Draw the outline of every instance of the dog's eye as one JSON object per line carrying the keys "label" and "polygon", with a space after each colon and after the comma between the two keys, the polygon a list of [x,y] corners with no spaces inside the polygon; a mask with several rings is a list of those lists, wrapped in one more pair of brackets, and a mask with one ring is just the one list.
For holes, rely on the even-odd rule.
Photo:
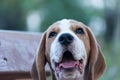
{"label": "dog's eye", "polygon": [[49,34],[49,38],[55,37],[57,34],[56,32],[52,32]]}
{"label": "dog's eye", "polygon": [[75,32],[77,34],[83,34],[84,32],[82,28],[77,28]]}

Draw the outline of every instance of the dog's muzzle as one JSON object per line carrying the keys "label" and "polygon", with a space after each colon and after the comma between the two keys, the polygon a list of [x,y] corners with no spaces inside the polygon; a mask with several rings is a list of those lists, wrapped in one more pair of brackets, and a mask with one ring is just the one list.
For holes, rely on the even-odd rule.
{"label": "dog's muzzle", "polygon": [[[74,80],[83,76],[84,72],[85,64],[85,52],[84,43],[83,45],[82,41],[80,41],[78,37],[73,34],[67,33],[63,33],[59,35],[53,43],[51,47],[51,62],[53,65],[52,64],[54,71],[55,69],[56,78],[57,76],[58,80],[70,80],[68,79]],[[80,43],[77,43],[78,42]]]}

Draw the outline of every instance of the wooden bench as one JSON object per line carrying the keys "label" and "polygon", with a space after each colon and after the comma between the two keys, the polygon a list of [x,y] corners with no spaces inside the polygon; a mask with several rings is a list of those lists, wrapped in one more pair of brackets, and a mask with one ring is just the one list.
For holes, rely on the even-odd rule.
{"label": "wooden bench", "polygon": [[[41,36],[41,34],[39,33],[34,33],[24,32],[12,31],[8,31],[0,30],[0,80],[16,80],[20,79],[31,78],[30,76],[30,72],[34,58],[36,54],[36,52]],[[47,64],[46,69],[47,75],[50,75],[50,70]]]}

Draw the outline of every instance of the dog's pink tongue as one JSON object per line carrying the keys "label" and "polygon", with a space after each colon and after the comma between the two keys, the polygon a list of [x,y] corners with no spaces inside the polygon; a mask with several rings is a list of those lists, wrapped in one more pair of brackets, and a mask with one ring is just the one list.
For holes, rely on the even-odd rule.
{"label": "dog's pink tongue", "polygon": [[76,66],[77,65],[79,65],[79,61],[71,60],[65,60],[67,61],[62,61],[59,65],[59,67],[66,68],[72,68]]}

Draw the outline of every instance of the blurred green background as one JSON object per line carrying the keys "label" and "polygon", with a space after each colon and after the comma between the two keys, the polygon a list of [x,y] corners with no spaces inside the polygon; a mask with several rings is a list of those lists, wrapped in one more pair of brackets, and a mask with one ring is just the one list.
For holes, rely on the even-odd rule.
{"label": "blurred green background", "polygon": [[63,19],[63,18],[74,19],[82,22],[90,27],[94,33],[98,41],[101,46],[103,53],[105,56],[107,66],[106,70],[104,74],[101,78],[100,80],[120,80],[120,56],[119,52],[120,54],[120,0],[0,0],[0,29],[3,30],[14,30],[23,31],[38,32],[42,32],[46,30],[49,26],[50,25],[56,21]]}

